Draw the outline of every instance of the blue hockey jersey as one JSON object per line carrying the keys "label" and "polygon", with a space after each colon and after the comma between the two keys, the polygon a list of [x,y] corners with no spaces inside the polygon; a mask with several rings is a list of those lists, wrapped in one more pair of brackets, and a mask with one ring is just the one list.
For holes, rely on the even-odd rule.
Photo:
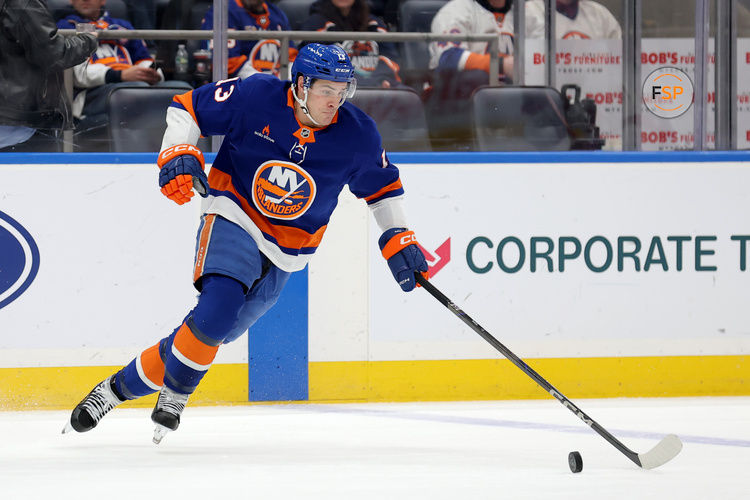
{"label": "blue hockey jersey", "polygon": [[[257,72],[274,74],[278,76],[280,48],[280,41],[271,39],[257,40],[239,40],[229,39],[228,44],[228,76],[245,78]],[[228,0],[228,29],[242,31],[291,31],[288,19],[282,10],[274,4],[263,2],[263,12],[259,14],[252,13],[245,8],[240,0]],[[213,30],[213,6],[210,6],[201,23],[201,29]],[[297,52],[294,41],[290,41],[289,60],[293,60]],[[208,47],[208,41],[204,47]]]}
{"label": "blue hockey jersey", "polygon": [[[146,61],[154,62],[143,40],[135,39],[110,40],[101,39],[97,51],[89,58],[89,64],[102,64],[112,69],[122,70]],[[133,30],[133,26],[127,20],[113,18],[106,13],[96,21],[85,19],[77,14],[72,14],[58,21],[56,26],[61,29],[75,29],[77,23],[84,23],[93,24],[97,30],[114,30],[118,29]]]}
{"label": "blue hockey jersey", "polygon": [[172,107],[177,108],[180,121],[189,114],[204,136],[226,135],[209,173],[209,193],[203,212],[219,214],[241,226],[253,236],[261,251],[279,267],[289,272],[303,269],[318,246],[343,188],[347,184],[352,193],[372,206],[391,203],[404,195],[398,169],[390,163],[381,145],[381,138],[372,119],[347,101],[340,107],[331,124],[320,129],[301,125],[295,116],[290,82],[267,75],[257,74],[245,80],[232,79],[206,85],[175,98]]}

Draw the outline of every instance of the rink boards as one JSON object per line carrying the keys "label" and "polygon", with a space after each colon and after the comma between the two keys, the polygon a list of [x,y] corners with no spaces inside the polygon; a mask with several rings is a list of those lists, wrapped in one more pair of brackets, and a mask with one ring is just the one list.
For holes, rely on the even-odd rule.
{"label": "rink boards", "polygon": [[[747,153],[392,154],[402,171],[408,219],[431,263],[434,284],[499,340],[570,397],[664,396],[750,394],[750,314],[746,306],[750,236],[750,172]],[[194,238],[201,208],[195,202],[179,207],[158,193],[153,154],[7,155],[0,157],[0,318],[0,408],[68,407],[96,382],[174,329],[196,300],[191,284]],[[278,304],[239,341],[221,348],[215,364],[191,401],[196,404],[294,400],[329,401],[384,401],[548,398],[532,381],[421,289],[406,295],[397,287],[376,247],[379,231],[365,204],[344,190],[318,253],[306,270],[294,275]]]}

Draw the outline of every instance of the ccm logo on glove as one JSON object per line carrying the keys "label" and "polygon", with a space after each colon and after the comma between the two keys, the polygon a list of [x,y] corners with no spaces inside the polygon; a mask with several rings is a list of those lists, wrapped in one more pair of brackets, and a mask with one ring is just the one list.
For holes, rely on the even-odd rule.
{"label": "ccm logo on glove", "polygon": [[202,170],[205,164],[202,152],[195,146],[188,144],[179,144],[166,149],[160,153],[157,163],[160,168],[164,166],[168,161],[176,157],[184,154],[188,154],[192,155],[199,160]]}
{"label": "ccm logo on glove", "polygon": [[208,188],[208,180],[204,170],[204,158],[202,152],[194,146],[189,144],[179,144],[166,149],[160,153],[157,163],[160,168],[159,177],[159,184],[164,195],[179,205],[186,203],[194,196],[193,187],[203,196],[207,196]]}
{"label": "ccm logo on glove", "polygon": [[400,244],[404,246],[409,244],[411,243],[415,243],[416,245],[417,241],[416,238],[413,232],[408,232],[405,236],[401,237],[400,242]]}
{"label": "ccm logo on glove", "polygon": [[404,291],[412,291],[416,285],[415,273],[419,272],[428,279],[428,266],[425,258],[418,245],[414,233],[403,228],[392,228],[383,233],[379,240],[379,246],[396,281]]}
{"label": "ccm logo on glove", "polygon": [[[406,246],[417,243],[416,237],[413,231],[407,231],[406,229],[398,228],[387,230],[380,238],[379,243],[383,257],[388,260],[394,255],[402,250]],[[386,239],[384,238],[388,235]]]}

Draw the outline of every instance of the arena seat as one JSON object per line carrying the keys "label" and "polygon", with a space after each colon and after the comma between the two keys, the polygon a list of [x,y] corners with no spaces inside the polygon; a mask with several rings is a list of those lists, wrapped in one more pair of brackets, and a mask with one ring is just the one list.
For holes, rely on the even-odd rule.
{"label": "arena seat", "polygon": [[350,101],[374,119],[383,140],[383,147],[388,151],[431,151],[423,104],[418,94],[410,89],[375,89],[368,88],[357,90],[354,96]]}
{"label": "arena seat", "polygon": [[123,87],[114,89],[110,94],[108,101],[110,150],[116,152],[154,152],[159,151],[163,135],[166,128],[166,111],[174,96],[185,92],[185,88],[155,87]]}
{"label": "arena seat", "polygon": [[476,148],[480,151],[553,151],[570,150],[572,142],[565,116],[564,99],[558,90],[548,87],[519,87],[507,86],[505,87],[481,87],[474,92],[471,99],[472,123]]}
{"label": "arena seat", "polygon": [[[444,6],[447,0],[407,0],[399,7],[399,32],[415,32],[430,33],[432,20],[440,8]],[[409,42],[403,43],[403,59],[402,70],[409,71],[427,72],[430,58],[428,41],[421,42]]]}
{"label": "arena seat", "polygon": [[[111,142],[111,150],[117,152],[145,152],[158,151],[166,125],[165,119],[166,110],[174,95],[185,92],[183,88],[145,87],[115,89],[109,96],[108,107],[110,119],[109,133]],[[374,119],[383,139],[383,146],[388,151],[431,151],[422,102],[416,92],[409,89],[358,89],[351,102],[364,111]]]}

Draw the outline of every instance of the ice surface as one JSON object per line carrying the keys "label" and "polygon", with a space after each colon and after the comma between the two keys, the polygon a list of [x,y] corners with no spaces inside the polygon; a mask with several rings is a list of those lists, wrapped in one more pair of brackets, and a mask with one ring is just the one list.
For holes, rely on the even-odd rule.
{"label": "ice surface", "polygon": [[[88,434],[59,434],[70,412],[0,412],[0,499],[93,499],[166,500],[255,498],[260,499],[518,499],[576,498],[581,499],[672,499],[749,498],[750,494],[746,473],[750,468],[750,397],[711,398],[580,400],[575,403],[637,453],[647,451],[666,434],[675,433],[683,440],[684,450],[672,461],[652,471],[641,470],[556,401],[357,404],[296,404],[225,407],[189,407],[184,412],[181,427],[156,446],[151,441],[153,430],[148,409],[116,409]],[[575,449],[583,454],[583,472],[574,475],[568,468],[567,455]]]}

